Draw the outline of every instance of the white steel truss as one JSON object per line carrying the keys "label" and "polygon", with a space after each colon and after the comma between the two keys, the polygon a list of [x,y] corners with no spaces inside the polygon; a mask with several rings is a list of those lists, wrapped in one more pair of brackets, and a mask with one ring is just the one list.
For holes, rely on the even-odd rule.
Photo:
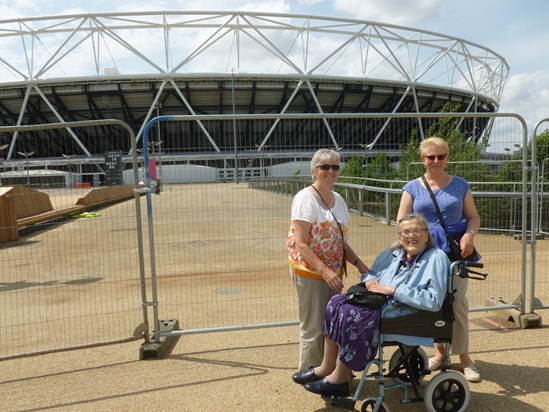
{"label": "white steel truss", "polygon": [[[157,12],[96,13],[23,18],[0,21],[0,100],[3,90],[26,87],[27,93],[35,91],[49,104],[41,89],[48,86],[84,82],[104,83],[104,88],[119,81],[156,79],[162,82],[161,90],[152,102],[147,116],[137,135],[139,140],[144,126],[152,116],[162,89],[167,84],[172,85],[192,113],[192,109],[176,84],[177,79],[218,77],[295,78],[298,83],[294,93],[303,86],[309,89],[320,112],[321,108],[310,82],[320,79],[336,82],[365,81],[383,86],[397,84],[406,88],[406,92],[392,110],[396,112],[407,94],[413,97],[415,110],[420,113],[417,91],[427,88],[468,94],[471,98],[467,111],[475,111],[479,101],[491,103],[494,108],[498,109],[509,68],[504,58],[486,47],[452,36],[400,26],[358,20],[304,15],[236,12],[196,12],[162,11]],[[14,154],[17,137],[16,133],[11,141],[8,159]],[[207,131],[201,126],[215,151],[220,151]],[[17,125],[21,124],[27,99],[26,94]],[[269,138],[268,133],[261,141],[262,148]],[[374,140],[374,145],[383,131],[383,127]],[[59,120],[64,121],[59,114],[54,113]],[[85,154],[90,155],[86,148],[82,147]]]}

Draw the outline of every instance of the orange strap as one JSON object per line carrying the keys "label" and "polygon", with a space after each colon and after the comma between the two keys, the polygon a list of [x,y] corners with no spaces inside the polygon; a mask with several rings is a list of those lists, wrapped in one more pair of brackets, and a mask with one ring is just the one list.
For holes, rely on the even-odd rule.
{"label": "orange strap", "polygon": [[[324,281],[324,278],[318,273],[310,270],[302,266],[296,264],[294,265],[290,260],[289,263],[290,265],[293,269],[294,273],[300,276],[312,279],[320,280]],[[341,279],[343,277],[343,273],[338,273],[338,275]]]}

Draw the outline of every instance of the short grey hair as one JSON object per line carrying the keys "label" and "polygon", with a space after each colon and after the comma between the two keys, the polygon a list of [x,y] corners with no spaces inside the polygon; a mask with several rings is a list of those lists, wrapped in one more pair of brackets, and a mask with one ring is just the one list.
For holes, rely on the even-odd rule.
{"label": "short grey hair", "polygon": [[340,157],[339,153],[334,150],[325,148],[323,149],[318,149],[311,160],[311,174],[314,181],[314,172],[317,166],[327,163],[333,164],[335,162],[340,163]]}
{"label": "short grey hair", "polygon": [[[400,219],[397,223],[396,227],[397,235],[400,231],[400,227],[401,223],[416,220],[420,222],[420,226],[427,230],[428,235],[427,246],[431,247],[435,247],[435,243],[433,238],[429,230],[429,225],[426,219],[422,214],[418,213],[411,213],[406,215]],[[394,245],[394,249],[400,246],[400,241],[397,240]]]}

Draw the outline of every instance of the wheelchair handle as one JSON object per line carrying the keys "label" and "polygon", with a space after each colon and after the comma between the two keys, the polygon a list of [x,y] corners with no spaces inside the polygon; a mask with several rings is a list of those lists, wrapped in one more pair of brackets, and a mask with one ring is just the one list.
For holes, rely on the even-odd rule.
{"label": "wheelchair handle", "polygon": [[470,267],[479,268],[483,268],[485,264],[478,262],[463,261],[465,266]]}

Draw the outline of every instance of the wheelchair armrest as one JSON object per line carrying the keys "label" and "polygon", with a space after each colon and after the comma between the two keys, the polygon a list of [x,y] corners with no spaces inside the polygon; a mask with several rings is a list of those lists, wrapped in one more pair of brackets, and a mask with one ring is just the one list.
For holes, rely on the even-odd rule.
{"label": "wheelchair armrest", "polygon": [[390,299],[387,304],[382,310],[381,317],[383,317],[384,312],[389,309],[390,309],[411,308],[413,308],[412,307],[404,303],[396,301],[394,299]]}
{"label": "wheelchair armrest", "polygon": [[391,303],[392,307],[395,308],[404,308],[408,307],[410,308],[412,307],[404,303],[392,300]]}

